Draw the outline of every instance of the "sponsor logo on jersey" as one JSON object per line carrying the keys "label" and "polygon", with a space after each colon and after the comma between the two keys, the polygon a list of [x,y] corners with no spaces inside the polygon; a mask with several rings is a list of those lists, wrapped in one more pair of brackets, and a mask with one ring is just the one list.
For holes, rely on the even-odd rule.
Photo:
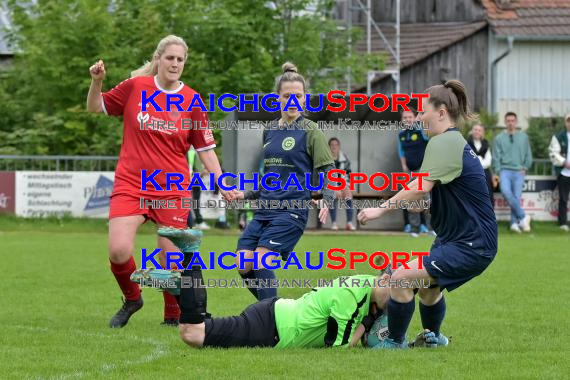
{"label": "sponsor logo on jersey", "polygon": [[282,145],[283,150],[288,151],[292,149],[295,145],[295,139],[292,137],[288,137],[283,140]]}
{"label": "sponsor logo on jersey", "polygon": [[145,123],[149,121],[150,117],[151,116],[147,113],[143,113],[142,111],[138,113],[137,117],[137,121],[140,123]]}

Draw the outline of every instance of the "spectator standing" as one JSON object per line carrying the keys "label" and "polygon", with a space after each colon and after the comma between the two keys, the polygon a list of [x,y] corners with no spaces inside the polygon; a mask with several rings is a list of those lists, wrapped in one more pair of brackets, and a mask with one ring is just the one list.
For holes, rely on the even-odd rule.
{"label": "spectator standing", "polygon": [[501,133],[495,138],[493,146],[493,163],[494,173],[498,172],[501,192],[509,205],[511,210],[511,231],[518,233],[522,230],[529,233],[531,229],[531,219],[530,215],[526,215],[521,206],[521,201],[522,191],[526,174],[532,164],[532,152],[527,134],[521,131],[517,131],[517,115],[513,112],[506,112],[505,119],[506,130]]}
{"label": "spectator standing", "polygon": [[569,228],[567,224],[567,206],[570,189],[570,156],[568,153],[568,142],[570,139],[570,112],[565,117],[565,122],[566,130],[558,133],[552,137],[549,147],[549,156],[551,161],[554,166],[557,177],[557,185],[559,194],[558,217],[558,222],[561,229],[565,231],[569,231]]}

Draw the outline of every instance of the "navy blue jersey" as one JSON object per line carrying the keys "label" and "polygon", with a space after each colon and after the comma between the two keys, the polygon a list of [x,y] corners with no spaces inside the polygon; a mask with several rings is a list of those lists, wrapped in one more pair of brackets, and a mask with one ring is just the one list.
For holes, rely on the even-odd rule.
{"label": "navy blue jersey", "polygon": [[[306,186],[306,173],[313,173],[313,169],[328,165],[333,163],[332,155],[323,132],[319,130],[315,123],[301,116],[287,129],[268,129],[263,142],[264,158],[264,174],[276,173],[279,178],[270,178],[265,182],[270,187],[272,182],[281,181],[280,188],[272,191],[260,188],[260,200],[265,201],[278,200],[276,201],[311,200],[310,191]],[[272,209],[266,208],[260,209],[255,212],[255,218],[259,220],[272,220],[276,218],[288,218],[293,223],[304,229],[306,225],[309,209],[305,208]],[[292,173],[296,174],[300,187],[293,182],[287,190],[283,189]]]}
{"label": "navy blue jersey", "polygon": [[485,174],[477,156],[456,128],[452,128],[441,134],[430,138],[420,172],[430,173],[428,179],[437,183],[431,191],[431,222],[441,244],[449,242],[456,242],[486,253],[497,252],[497,224],[493,208],[491,204]]}
{"label": "navy blue jersey", "polygon": [[421,165],[423,161],[428,139],[423,130],[419,128],[415,128],[411,129],[405,129],[399,132],[398,138],[399,140],[399,153],[400,157],[405,157],[408,168],[412,171],[416,171]]}

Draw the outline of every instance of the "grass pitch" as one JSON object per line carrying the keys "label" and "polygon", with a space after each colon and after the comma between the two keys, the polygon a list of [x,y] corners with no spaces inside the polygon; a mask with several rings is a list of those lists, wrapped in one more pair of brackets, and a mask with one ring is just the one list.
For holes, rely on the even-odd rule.
{"label": "grass pitch", "polygon": [[[446,296],[448,309],[442,331],[454,337],[452,344],[446,349],[387,352],[358,349],[315,349],[279,350],[269,349],[193,350],[182,343],[175,328],[162,327],[162,294],[152,289],[143,290],[145,305],[122,330],[112,330],[107,327],[108,320],[120,306],[120,292],[108,267],[106,221],[69,219],[36,221],[2,217],[0,221],[0,257],[2,261],[2,279],[0,283],[0,341],[1,345],[0,378],[185,378],[194,379],[217,378],[324,378],[328,379],[393,378],[568,378],[570,343],[569,323],[568,268],[570,261],[570,234],[559,232],[555,225],[535,223],[533,234],[514,235],[501,225],[498,257],[483,275]],[[432,239],[423,237],[348,234],[318,235],[307,233],[297,247],[298,251],[319,251],[334,247],[367,252],[428,250]],[[216,316],[237,314],[255,300],[246,289],[208,289],[209,311]],[[360,264],[357,270],[277,271],[277,278],[329,278],[358,273],[374,273],[370,268]],[[219,252],[235,249],[237,233],[205,232],[203,250]],[[143,226],[137,241],[136,260],[140,264],[140,249],[156,247],[152,226]],[[236,271],[205,271],[205,278],[239,278]],[[278,290],[281,297],[297,297],[309,289],[290,288]],[[417,312],[408,333],[409,337],[421,330]]]}

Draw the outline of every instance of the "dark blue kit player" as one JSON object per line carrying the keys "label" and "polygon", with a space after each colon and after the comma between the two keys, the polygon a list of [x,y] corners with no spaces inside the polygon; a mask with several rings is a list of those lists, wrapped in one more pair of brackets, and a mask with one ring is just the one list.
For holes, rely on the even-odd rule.
{"label": "dark blue kit player", "polygon": [[[276,93],[278,94],[281,107],[281,118],[274,123],[279,126],[264,131],[263,146],[264,174],[275,173],[276,177],[267,180],[267,187],[273,182],[280,181],[282,185],[276,190],[268,190],[263,187],[258,191],[249,191],[238,195],[237,199],[259,200],[260,207],[256,210],[253,220],[249,223],[239,239],[237,246],[238,256],[236,260],[241,277],[250,280],[266,280],[248,289],[259,300],[275,297],[278,289],[265,285],[276,277],[273,271],[265,268],[266,264],[261,260],[266,252],[277,252],[285,261],[300,239],[307,224],[309,209],[305,207],[290,207],[284,206],[274,209],[262,206],[267,202],[276,201],[281,205],[293,205],[291,201],[311,201],[311,193],[307,186],[305,173],[310,173],[314,176],[323,174],[323,199],[331,203],[334,199],[334,192],[326,188],[328,171],[334,169],[332,155],[324,133],[318,129],[315,123],[303,117],[302,110],[305,104],[305,80],[297,71],[296,66],[286,62],[283,66],[283,73],[277,83]],[[254,252],[258,252],[258,269],[254,269],[251,261],[244,261],[243,269],[240,269],[240,252],[244,252],[243,258],[254,259]],[[328,211],[323,202],[319,202],[319,219],[324,223],[328,215]],[[296,174],[300,187],[293,185],[287,189],[283,188],[292,174]],[[289,102],[292,106],[284,110]],[[295,107],[295,102],[302,108]]]}
{"label": "dark blue kit player", "polygon": [[[425,152],[429,138],[421,126],[417,126],[413,124],[416,118],[414,111],[403,111],[402,116],[402,121],[408,125],[408,128],[401,130],[398,135],[398,149],[403,171],[410,173],[418,172],[423,161]],[[425,211],[419,212],[420,223],[417,227],[420,234],[427,234],[430,232],[426,222]],[[404,223],[404,232],[412,234],[414,226],[410,223],[409,210],[403,209]]]}
{"label": "dark blue kit player", "polygon": [[[408,269],[402,266],[392,274],[392,280],[429,280],[432,287],[419,289],[421,319],[423,328],[434,333],[437,338],[437,345],[447,345],[448,339],[439,331],[447,309],[442,290],[452,291],[482,273],[491,263],[496,255],[498,247],[498,232],[494,211],[491,204],[484,170],[478,158],[456,127],[460,120],[471,118],[465,87],[459,80],[451,80],[442,85],[433,86],[425,91],[431,96],[423,101],[423,111],[420,115],[420,120],[429,125],[428,134],[430,138],[420,172],[430,174],[422,183],[421,190],[417,179],[408,184],[409,189],[398,192],[390,201],[421,199],[428,191],[431,196],[432,225],[437,235],[428,256],[423,256],[421,266],[418,259],[407,263]],[[387,307],[389,336],[377,348],[406,348],[406,332],[415,309],[414,288],[392,287]],[[358,216],[360,223],[381,217],[388,209],[365,209]]]}

